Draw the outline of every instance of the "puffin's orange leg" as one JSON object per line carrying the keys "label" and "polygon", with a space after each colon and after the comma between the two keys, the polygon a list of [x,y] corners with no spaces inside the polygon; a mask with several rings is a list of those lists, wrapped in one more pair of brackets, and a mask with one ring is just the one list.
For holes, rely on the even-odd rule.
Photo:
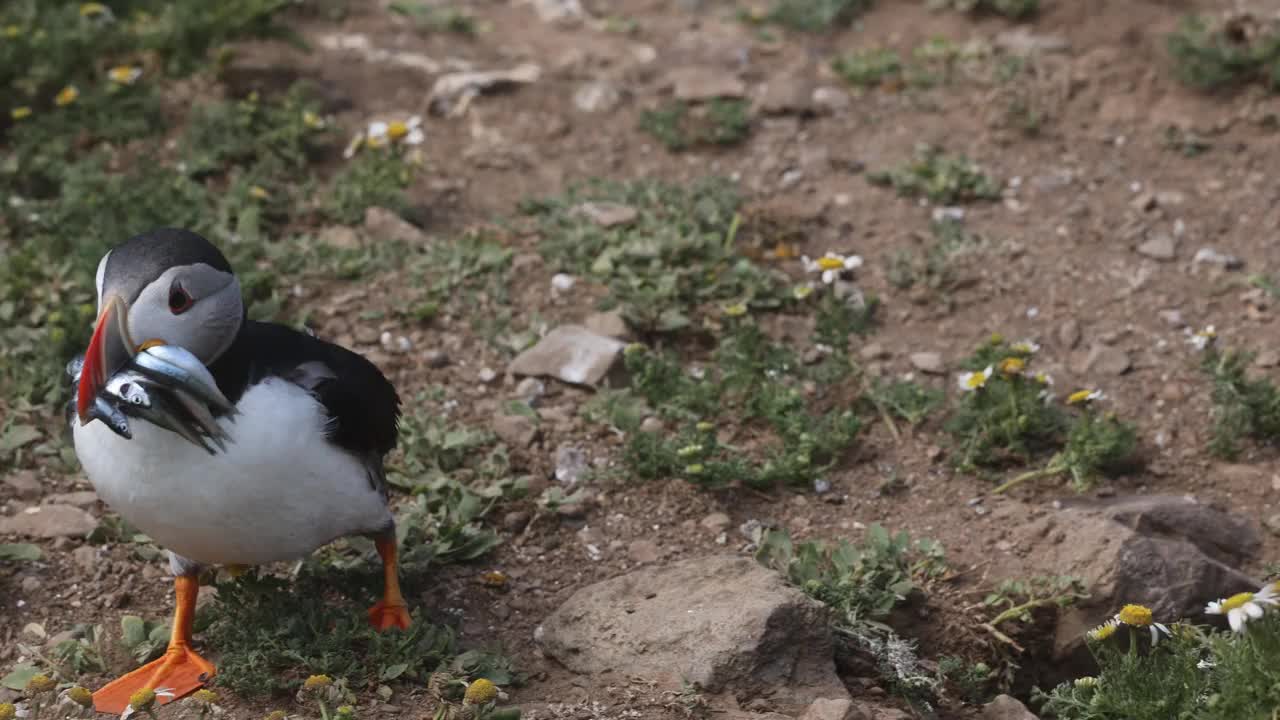
{"label": "puffin's orange leg", "polygon": [[175,578],[176,607],[169,645],[165,655],[115,680],[93,694],[94,706],[97,711],[119,715],[126,709],[133,694],[144,689],[157,690],[156,705],[162,705],[182,697],[198,689],[215,674],[215,667],[190,648],[198,587],[197,575],[182,575]]}
{"label": "puffin's orange leg", "polygon": [[368,610],[370,623],[381,632],[392,628],[407,629],[412,623],[400,590],[398,575],[397,545],[394,533],[389,533],[376,539],[375,544],[383,563],[384,575],[384,598]]}

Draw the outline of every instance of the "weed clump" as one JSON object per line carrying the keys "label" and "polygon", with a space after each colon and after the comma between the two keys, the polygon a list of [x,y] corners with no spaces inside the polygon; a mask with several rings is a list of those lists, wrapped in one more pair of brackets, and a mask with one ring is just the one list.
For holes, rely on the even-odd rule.
{"label": "weed clump", "polygon": [[985,200],[998,200],[1001,195],[1002,184],[985,174],[979,166],[963,156],[949,156],[939,148],[924,143],[916,147],[914,159],[897,169],[881,171],[868,174],[868,180],[874,184],[893,187],[901,195],[909,197],[924,197],[937,204],[950,205]]}
{"label": "weed clump", "polygon": [[1280,26],[1274,21],[1262,21],[1247,13],[1231,13],[1219,19],[1191,16],[1184,18],[1178,29],[1168,36],[1167,46],[1173,61],[1175,74],[1189,86],[1207,91],[1229,89],[1253,82],[1261,83],[1271,91],[1280,91]]}
{"label": "weed clump", "polygon": [[1220,457],[1233,458],[1239,455],[1242,437],[1265,443],[1272,442],[1280,433],[1280,390],[1268,378],[1249,378],[1248,371],[1253,355],[1237,351],[1220,351],[1210,343],[1205,348],[1201,363],[1202,369],[1209,377],[1213,385],[1211,392],[1213,427],[1209,450]]}
{"label": "weed clump", "polygon": [[644,111],[641,116],[640,128],[652,135],[671,151],[676,152],[702,146],[732,146],[742,142],[750,135],[751,125],[750,113],[747,101],[739,99],[716,99],[704,105],[696,105],[681,101],[673,101],[657,109]]}
{"label": "weed clump", "polygon": [[951,9],[957,11],[977,14],[982,13],[1000,15],[1013,20],[1022,20],[1034,17],[1039,11],[1039,0],[929,0],[929,7],[937,9]]}
{"label": "weed clump", "polygon": [[821,32],[848,25],[873,5],[873,0],[774,0],[772,6],[764,12],[752,14],[750,18],[805,32]]}

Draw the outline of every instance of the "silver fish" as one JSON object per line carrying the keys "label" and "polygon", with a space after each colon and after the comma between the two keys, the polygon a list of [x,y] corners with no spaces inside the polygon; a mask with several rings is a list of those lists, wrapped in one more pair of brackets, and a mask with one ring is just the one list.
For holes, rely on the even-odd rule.
{"label": "silver fish", "polygon": [[145,375],[134,371],[126,370],[118,373],[108,380],[102,391],[133,406],[149,406],[151,402],[150,395],[147,390],[147,385],[152,381]]}
{"label": "silver fish", "polygon": [[156,345],[136,354],[131,366],[160,382],[178,386],[190,392],[215,410],[228,414],[235,414],[234,405],[227,399],[206,367],[188,351],[175,345]]}
{"label": "silver fish", "polygon": [[94,403],[91,407],[89,412],[91,419],[97,419],[101,421],[116,434],[127,439],[132,439],[130,425],[128,419],[122,411],[103,396],[99,395],[95,399]]}
{"label": "silver fish", "polygon": [[216,450],[205,441],[205,437],[194,428],[194,421],[179,401],[175,399],[172,394],[164,392],[151,392],[150,397],[151,403],[147,406],[130,406],[131,414],[174,433],[211,454],[216,454]]}
{"label": "silver fish", "polygon": [[78,385],[84,364],[84,355],[82,354],[73,358],[67,363],[65,371],[70,385],[74,386]]}
{"label": "silver fish", "polygon": [[180,404],[197,427],[222,450],[226,450],[226,441],[231,441],[230,437],[217,421],[204,403],[182,391],[176,391],[171,395]]}

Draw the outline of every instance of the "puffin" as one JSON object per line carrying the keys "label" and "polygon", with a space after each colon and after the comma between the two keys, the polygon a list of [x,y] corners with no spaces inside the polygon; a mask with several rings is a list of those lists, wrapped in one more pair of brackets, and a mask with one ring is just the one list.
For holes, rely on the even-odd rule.
{"label": "puffin", "polygon": [[[408,628],[411,620],[399,586],[395,524],[388,502],[383,460],[397,443],[400,399],[394,387],[373,363],[353,351],[286,326],[249,320],[233,267],[212,242],[186,229],[162,228],[134,236],[108,251],[96,267],[97,320],[79,372],[70,419],[75,452],[96,493],[106,504],[168,551],[176,598],[170,641],[164,656],[107,684],[92,695],[99,712],[123,713],[138,690],[158,690],[156,703],[168,703],[201,687],[217,670],[192,648],[192,630],[201,569],[212,566],[252,566],[297,559],[342,536],[364,536],[373,539],[384,571],[384,595],[367,613],[372,626],[383,631]],[[206,368],[229,406],[209,409],[226,442],[216,449],[198,445],[169,428],[136,419],[123,433],[94,413],[104,388],[140,354],[158,346],[181,348]]]}

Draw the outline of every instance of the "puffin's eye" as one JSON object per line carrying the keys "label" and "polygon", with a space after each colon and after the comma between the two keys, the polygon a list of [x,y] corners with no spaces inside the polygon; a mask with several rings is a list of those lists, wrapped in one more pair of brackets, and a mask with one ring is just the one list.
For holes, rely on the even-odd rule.
{"label": "puffin's eye", "polygon": [[194,301],[190,295],[179,284],[174,283],[170,290],[168,301],[169,308],[172,313],[176,315],[184,312],[191,307]]}

